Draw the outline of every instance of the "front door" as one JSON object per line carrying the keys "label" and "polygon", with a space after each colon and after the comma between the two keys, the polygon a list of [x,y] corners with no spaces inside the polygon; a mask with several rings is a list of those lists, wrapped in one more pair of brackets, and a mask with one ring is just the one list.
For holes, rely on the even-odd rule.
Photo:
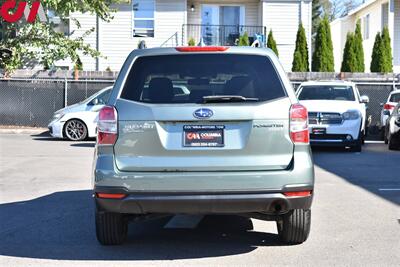
{"label": "front door", "polygon": [[240,34],[240,25],[243,25],[244,19],[244,6],[230,6],[208,5],[202,5],[202,34],[203,40],[206,45],[234,45],[235,41],[239,38]]}

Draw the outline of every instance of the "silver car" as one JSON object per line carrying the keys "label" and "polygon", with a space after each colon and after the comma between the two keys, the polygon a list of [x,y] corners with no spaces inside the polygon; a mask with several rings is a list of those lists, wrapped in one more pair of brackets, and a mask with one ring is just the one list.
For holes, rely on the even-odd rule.
{"label": "silver car", "polygon": [[388,144],[389,149],[392,150],[396,150],[400,149],[400,104],[396,105],[398,106],[395,106],[385,125],[385,144]]}
{"label": "silver car", "polygon": [[[311,218],[311,207],[314,191],[314,168],[309,143],[308,117],[306,108],[299,104],[291,84],[276,56],[270,49],[230,47],[183,47],[179,48],[145,49],[132,51],[122,69],[107,104],[99,113],[97,146],[94,161],[94,193],[96,205],[96,231],[99,242],[104,245],[122,244],[127,235],[127,225],[129,221],[163,215],[184,214],[233,214],[270,221],[276,221],[280,238],[287,243],[298,244],[303,242],[309,237]],[[177,85],[189,89],[189,94],[174,92]]]}

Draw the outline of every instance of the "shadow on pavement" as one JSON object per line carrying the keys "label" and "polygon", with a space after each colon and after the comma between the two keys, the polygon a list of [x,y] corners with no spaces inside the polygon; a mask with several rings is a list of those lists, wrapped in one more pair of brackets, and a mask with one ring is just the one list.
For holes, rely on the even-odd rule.
{"label": "shadow on pavement", "polygon": [[400,205],[400,191],[388,190],[386,189],[400,189],[400,151],[389,151],[386,145],[382,144],[366,144],[361,153],[353,153],[343,149],[337,148],[313,148],[313,153],[315,164],[321,168],[342,178],[353,184],[358,186],[391,202]]}
{"label": "shadow on pavement", "polygon": [[50,132],[48,131],[44,131],[44,132],[37,134],[32,134],[31,137],[51,137]]}
{"label": "shadow on pavement", "polygon": [[211,257],[242,254],[253,251],[259,246],[280,246],[277,235],[252,231],[253,227],[251,220],[236,216],[206,216],[196,229],[167,229],[163,227],[171,218],[167,218],[130,224],[128,243],[121,246],[111,247],[104,247],[98,244],[95,236],[94,219],[94,204],[91,197],[91,191],[72,191],[56,193],[33,200],[6,204],[0,204],[0,255],[19,257],[67,260],[166,260]]}
{"label": "shadow on pavement", "polygon": [[71,144],[71,147],[83,147],[90,148],[94,148],[96,144],[94,142],[92,143],[77,143]]}

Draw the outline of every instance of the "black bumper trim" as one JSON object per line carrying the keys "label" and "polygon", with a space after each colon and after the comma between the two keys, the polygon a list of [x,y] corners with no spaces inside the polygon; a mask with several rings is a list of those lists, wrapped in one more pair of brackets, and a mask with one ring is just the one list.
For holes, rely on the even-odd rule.
{"label": "black bumper trim", "polygon": [[101,211],[129,214],[152,214],[156,213],[169,214],[234,214],[258,212],[268,214],[276,214],[285,213],[293,209],[307,209],[311,208],[313,196],[303,197],[287,197],[281,193],[259,193],[257,194],[211,194],[191,195],[187,194],[171,195],[142,194],[138,195],[134,194],[130,194],[126,197],[122,199],[105,199],[95,198],[97,209]]}

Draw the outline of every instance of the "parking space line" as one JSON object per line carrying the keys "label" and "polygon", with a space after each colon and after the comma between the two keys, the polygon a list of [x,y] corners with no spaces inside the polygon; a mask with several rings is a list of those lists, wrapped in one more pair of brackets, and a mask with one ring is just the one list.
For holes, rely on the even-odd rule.
{"label": "parking space line", "polygon": [[364,142],[367,144],[384,144],[384,141],[370,141],[368,140]]}
{"label": "parking space line", "polygon": [[400,188],[386,188],[384,189],[379,189],[379,191],[400,191]]}

